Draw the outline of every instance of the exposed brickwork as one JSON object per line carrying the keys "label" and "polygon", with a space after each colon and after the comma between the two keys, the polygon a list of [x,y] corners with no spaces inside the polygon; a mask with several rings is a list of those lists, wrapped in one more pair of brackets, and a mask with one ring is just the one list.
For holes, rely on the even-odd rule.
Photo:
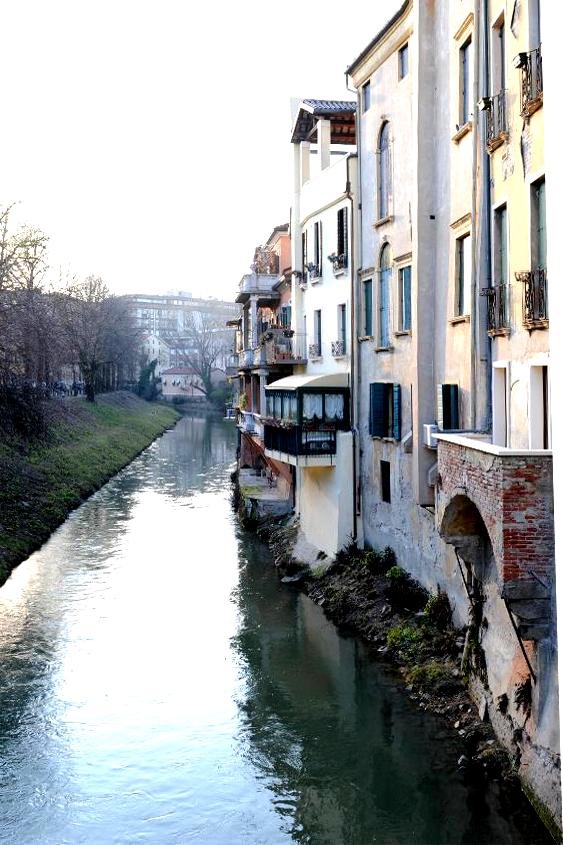
{"label": "exposed brickwork", "polygon": [[[533,577],[530,572],[552,579],[554,572],[554,536],[553,513],[552,460],[550,455],[517,456],[505,455],[498,456],[482,452],[467,446],[441,441],[438,448],[437,525],[443,534],[443,520],[455,496],[466,496],[477,507],[489,535],[501,583],[517,579]],[[458,522],[463,522],[463,513]]]}

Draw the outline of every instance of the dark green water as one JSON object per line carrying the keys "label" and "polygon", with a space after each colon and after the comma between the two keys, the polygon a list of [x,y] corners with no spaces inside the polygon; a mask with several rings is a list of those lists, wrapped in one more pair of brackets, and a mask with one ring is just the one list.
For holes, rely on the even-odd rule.
{"label": "dark green water", "polygon": [[497,792],[466,787],[455,766],[461,752],[441,723],[420,712],[354,640],[341,638],[316,605],[279,584],[265,547],[239,529],[229,506],[229,476],[236,446],[233,423],[186,417],[68,519],[45,546],[20,567],[0,592],[0,842],[21,845],[136,843],[274,844],[287,842],[341,844],[537,843],[550,841],[528,811],[514,819]]}

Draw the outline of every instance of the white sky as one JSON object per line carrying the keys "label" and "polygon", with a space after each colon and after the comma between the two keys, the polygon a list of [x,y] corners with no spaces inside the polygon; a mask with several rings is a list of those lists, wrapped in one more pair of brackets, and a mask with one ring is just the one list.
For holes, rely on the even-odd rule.
{"label": "white sky", "polygon": [[50,261],[54,277],[61,266],[80,276],[99,273],[114,292],[159,292],[179,288],[199,295],[233,299],[241,275],[248,271],[255,246],[265,241],[274,226],[288,221],[291,198],[290,97],[355,98],[345,88],[345,69],[400,5],[400,0],[360,0],[349,14],[347,4],[330,0],[288,0],[284,2],[192,3],[182,0],[9,0],[2,4],[3,118],[0,205],[18,201],[18,221],[38,226],[50,236]]}

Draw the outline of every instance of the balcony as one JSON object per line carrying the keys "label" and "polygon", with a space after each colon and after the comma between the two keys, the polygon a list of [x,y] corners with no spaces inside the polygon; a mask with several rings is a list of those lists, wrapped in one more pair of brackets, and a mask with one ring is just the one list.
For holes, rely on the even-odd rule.
{"label": "balcony", "polygon": [[239,353],[238,360],[238,365],[240,369],[249,369],[253,366],[254,362],[254,351],[251,349],[245,349]]}
{"label": "balcony", "polygon": [[233,376],[237,375],[239,368],[239,354],[233,354],[226,357],[225,371],[227,376]]}
{"label": "balcony", "polygon": [[328,256],[328,260],[332,263],[333,271],[336,274],[342,272],[347,266],[348,262],[346,254],[338,254],[334,253]]}
{"label": "balcony", "polygon": [[321,358],[321,347],[319,343],[314,343],[309,345],[308,350],[308,355],[309,359],[317,359]]}
{"label": "balcony", "polygon": [[527,53],[523,52],[518,54],[514,63],[516,68],[519,68],[521,72],[521,114],[525,117],[529,117],[542,106],[543,100],[543,75],[541,49],[541,45],[537,48]]}
{"label": "balcony", "polygon": [[242,431],[249,434],[255,434],[256,432],[255,422],[254,415],[252,412],[241,410],[239,410],[238,425],[241,430]]}
{"label": "balcony", "polygon": [[523,283],[523,324],[526,329],[530,330],[547,328],[549,326],[547,288],[547,268],[539,268],[529,272],[520,272],[515,274],[516,279]]}
{"label": "balcony", "polygon": [[508,127],[506,103],[506,93],[504,90],[486,100],[486,138],[487,148],[490,153],[502,145],[508,138]]}
{"label": "balcony", "polygon": [[272,273],[254,273],[243,276],[239,284],[239,293],[236,299],[236,303],[246,303],[251,296],[256,298],[259,303],[266,303],[279,300],[279,292],[274,289],[279,280],[279,275]]}
{"label": "balcony", "polygon": [[345,340],[332,341],[331,346],[332,356],[335,358],[343,358],[346,354],[346,344]]}
{"label": "balcony", "polygon": [[307,358],[306,349],[306,336],[302,333],[295,333],[291,329],[283,328],[274,328],[265,333],[263,350],[265,363],[269,365],[283,365],[302,364],[306,363]]}
{"label": "balcony", "polygon": [[334,428],[329,430],[317,429],[312,430],[296,425],[289,427],[277,426],[266,422],[264,429],[264,443],[267,455],[294,465],[310,465],[315,466],[332,465],[335,459],[337,444],[337,433]]}
{"label": "balcony", "polygon": [[508,286],[504,284],[500,284],[490,288],[484,288],[481,292],[487,299],[488,333],[490,337],[508,335],[510,331],[508,313]]}

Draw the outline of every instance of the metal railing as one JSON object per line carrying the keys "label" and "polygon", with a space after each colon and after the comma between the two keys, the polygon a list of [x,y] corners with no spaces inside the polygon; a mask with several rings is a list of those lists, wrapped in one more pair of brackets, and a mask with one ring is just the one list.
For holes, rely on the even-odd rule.
{"label": "metal railing", "polygon": [[488,102],[488,107],[486,111],[486,141],[489,148],[497,146],[508,137],[507,107],[506,109],[507,100],[506,93],[503,89],[502,91],[490,98]]}
{"label": "metal railing", "polygon": [[299,426],[287,428],[273,426],[266,424],[264,428],[264,444],[266,449],[293,455],[336,455],[336,430],[306,430]]}
{"label": "metal railing", "polygon": [[489,288],[482,289],[482,294],[487,297],[487,313],[488,331],[492,334],[504,332],[509,329],[508,310],[508,287],[505,283]]}
{"label": "metal railing", "polygon": [[308,355],[310,359],[317,358],[321,358],[321,351],[320,344],[314,343],[309,345],[308,350]]}
{"label": "metal railing", "polygon": [[253,366],[254,360],[254,350],[250,349],[245,349],[239,353],[239,357],[238,364],[240,368],[249,368]]}
{"label": "metal railing", "polygon": [[332,356],[336,358],[338,357],[342,357],[346,355],[346,344],[345,340],[341,340],[333,341],[331,344]]}
{"label": "metal railing", "polygon": [[517,280],[523,283],[523,325],[529,329],[546,327],[548,323],[547,268],[539,268],[529,272],[520,272],[515,274]]}
{"label": "metal railing", "polygon": [[542,63],[541,46],[527,53],[520,53],[517,58],[517,65],[521,71],[521,111],[522,115],[527,116],[534,112],[541,103],[543,96],[543,72]]}
{"label": "metal railing", "polygon": [[293,363],[297,362],[301,363],[306,362],[307,358],[306,345],[306,334],[292,333],[288,330],[278,330],[274,333],[274,337],[265,346],[266,358],[267,364]]}

